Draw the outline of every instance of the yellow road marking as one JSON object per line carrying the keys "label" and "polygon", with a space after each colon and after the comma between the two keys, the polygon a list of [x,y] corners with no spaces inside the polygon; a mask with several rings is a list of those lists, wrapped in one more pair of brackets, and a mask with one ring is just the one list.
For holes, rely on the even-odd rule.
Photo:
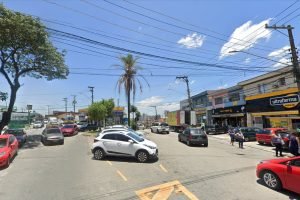
{"label": "yellow road marking", "polygon": [[127,181],[127,178],[118,170],[117,169],[117,173],[121,176],[124,181]]}
{"label": "yellow road marking", "polygon": [[112,166],[112,163],[111,162],[107,160],[106,162],[110,165]]}
{"label": "yellow road marking", "polygon": [[139,198],[141,200],[165,200],[169,199],[169,198],[173,192],[178,195],[185,195],[188,199],[193,200],[199,200],[196,196],[189,191],[177,180],[170,182],[159,185],[158,185],[143,189],[140,190],[135,192]]}
{"label": "yellow road marking", "polygon": [[168,173],[167,169],[161,164],[159,165],[160,167],[164,172]]}

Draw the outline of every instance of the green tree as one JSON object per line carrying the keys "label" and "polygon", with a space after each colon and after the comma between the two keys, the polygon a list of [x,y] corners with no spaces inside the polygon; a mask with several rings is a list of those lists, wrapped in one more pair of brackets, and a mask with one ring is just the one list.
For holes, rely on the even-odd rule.
{"label": "green tree", "polygon": [[103,99],[101,102],[106,108],[106,117],[112,117],[112,112],[114,107],[115,107],[114,100],[112,98],[107,100]]}
{"label": "green tree", "polygon": [[96,121],[100,121],[104,119],[106,116],[107,110],[104,104],[100,101],[101,102],[95,102],[88,107],[88,113],[89,119]]}
{"label": "green tree", "polygon": [[130,126],[130,110],[131,92],[133,97],[133,101],[134,101],[136,93],[137,87],[138,84],[139,88],[139,89],[141,93],[143,88],[141,80],[137,77],[141,77],[147,84],[149,87],[149,84],[145,78],[140,74],[138,72],[143,69],[143,68],[137,65],[137,63],[138,57],[134,58],[131,54],[128,54],[128,55],[120,57],[121,65],[115,65],[121,68],[124,72],[121,75],[117,83],[117,85],[119,93],[121,93],[121,89],[124,88],[126,97],[127,99],[128,119],[128,126]]}
{"label": "green tree", "polygon": [[49,35],[44,25],[39,20],[27,15],[18,12],[14,12],[7,9],[0,3],[0,74],[2,74],[10,86],[10,98],[7,112],[4,112],[0,125],[0,132],[10,121],[11,115],[16,98],[17,92],[21,86],[19,78],[27,76],[35,78],[46,78],[47,80],[58,79],[65,79],[70,72],[64,62],[64,54],[57,51],[57,50],[52,44],[49,39]]}

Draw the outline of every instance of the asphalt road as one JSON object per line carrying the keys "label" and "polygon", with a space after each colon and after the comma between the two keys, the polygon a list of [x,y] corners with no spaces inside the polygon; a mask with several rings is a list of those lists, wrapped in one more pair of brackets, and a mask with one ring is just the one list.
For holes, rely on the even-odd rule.
{"label": "asphalt road", "polygon": [[275,153],[255,148],[238,149],[229,145],[227,141],[212,137],[209,138],[209,147],[189,147],[177,141],[177,133],[166,135],[149,134],[146,136],[158,144],[159,150],[159,160],[143,164],[137,163],[135,159],[127,158],[116,158],[110,157],[103,161],[93,160],[90,148],[93,138],[80,135],[65,138],[65,144],[60,146],[44,146],[39,142],[41,129],[29,131],[30,138],[26,145],[21,149],[9,168],[0,171],[0,200],[7,200],[53,200],[85,200],[108,199],[113,200],[124,199],[161,199],[189,199],[212,200],[219,199],[226,200],[243,199],[247,200],[254,199],[270,199],[274,200],[291,199],[297,199],[297,195],[287,191],[279,192],[271,190],[261,184],[255,176],[255,167],[260,160],[273,158]]}

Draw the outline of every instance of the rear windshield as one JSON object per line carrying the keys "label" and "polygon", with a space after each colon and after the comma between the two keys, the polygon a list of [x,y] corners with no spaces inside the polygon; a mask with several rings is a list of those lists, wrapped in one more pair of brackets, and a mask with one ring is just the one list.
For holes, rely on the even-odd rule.
{"label": "rear windshield", "polygon": [[265,134],[271,134],[271,130],[263,129],[265,130],[262,130],[258,133]]}
{"label": "rear windshield", "polygon": [[48,129],[47,132],[47,134],[54,134],[61,133],[60,130],[61,129]]}
{"label": "rear windshield", "polygon": [[161,123],[161,126],[168,126],[168,124],[166,123]]}
{"label": "rear windshield", "polygon": [[7,139],[5,138],[3,139],[2,137],[0,140],[0,148],[5,147],[7,143]]}
{"label": "rear windshield", "polygon": [[193,135],[197,135],[201,134],[201,135],[205,133],[200,129],[190,129],[191,134]]}
{"label": "rear windshield", "polygon": [[4,133],[9,134],[11,134],[16,136],[20,136],[24,134],[25,133],[21,130],[8,130]]}
{"label": "rear windshield", "polygon": [[63,128],[73,128],[75,126],[71,125],[64,125]]}

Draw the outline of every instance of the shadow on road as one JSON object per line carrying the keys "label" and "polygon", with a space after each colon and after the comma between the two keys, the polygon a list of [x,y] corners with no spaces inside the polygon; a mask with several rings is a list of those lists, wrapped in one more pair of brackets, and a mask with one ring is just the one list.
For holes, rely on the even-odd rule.
{"label": "shadow on road", "polygon": [[[136,158],[130,157],[119,157],[111,156],[107,156],[106,158],[105,156],[104,162],[105,160],[108,161],[122,162],[133,163],[139,163]],[[148,163],[149,164],[157,162],[160,159],[156,158],[153,158],[155,159],[149,159],[146,163],[146,164]],[[91,159],[95,160],[94,157]]]}
{"label": "shadow on road", "polygon": [[[284,190],[276,191],[277,192],[278,192],[286,196],[289,196],[287,197],[291,200],[300,200],[300,198],[298,194],[291,192],[287,190],[283,189]],[[268,188],[269,187],[265,186],[265,184],[264,184],[262,179],[258,179],[257,182],[258,184],[263,185],[263,186]],[[273,189],[271,189],[269,188],[271,190]]]}
{"label": "shadow on road", "polygon": [[20,149],[33,149],[40,146],[41,144],[41,135],[29,135],[28,134],[26,143],[22,145]]}
{"label": "shadow on road", "polygon": [[[0,172],[1,171],[8,168],[10,166],[1,166],[0,168]],[[15,154],[11,160],[10,159],[10,163],[11,165],[14,161],[17,155]]]}

